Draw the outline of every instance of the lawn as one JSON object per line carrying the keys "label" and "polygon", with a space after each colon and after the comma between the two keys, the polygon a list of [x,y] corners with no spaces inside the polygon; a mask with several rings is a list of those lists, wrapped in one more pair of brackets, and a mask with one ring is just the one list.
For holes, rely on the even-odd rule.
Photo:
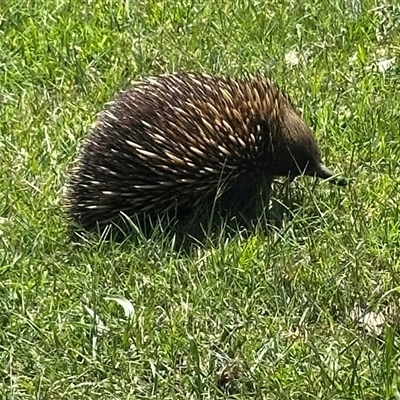
{"label": "lawn", "polygon": [[[5,0],[0,3],[0,399],[8,399],[276,399],[400,399],[400,45],[400,4],[394,0],[249,1],[199,0],[154,1]],[[326,165],[349,179],[348,187],[341,188],[305,177],[299,179],[273,199],[284,208],[281,221],[249,235],[231,234],[228,239],[223,234],[181,252],[167,232],[157,232],[150,238],[134,232],[123,241],[104,240],[93,234],[74,240],[63,212],[63,186],[81,143],[96,115],[115,94],[142,76],[179,70],[201,71],[221,75],[241,76],[245,73],[265,73],[290,94],[317,135]]]}

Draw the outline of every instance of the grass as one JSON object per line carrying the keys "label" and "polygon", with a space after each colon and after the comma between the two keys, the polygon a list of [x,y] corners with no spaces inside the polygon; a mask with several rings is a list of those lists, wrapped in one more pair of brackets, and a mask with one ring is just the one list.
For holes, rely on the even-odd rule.
{"label": "grass", "polygon": [[[398,89],[400,72],[400,7],[396,1],[323,0],[319,1],[237,1],[209,0],[146,1],[8,0],[0,5],[0,392],[2,399],[217,399],[400,399],[399,316],[400,269],[400,106]],[[289,191],[294,207],[287,210],[281,225],[245,238],[238,234],[229,240],[221,238],[185,253],[174,250],[173,238],[160,231],[150,239],[136,234],[119,244],[90,236],[85,240],[71,243],[62,210],[62,189],[67,172],[95,115],[114,94],[141,76],[182,69],[234,75],[264,71],[291,94],[318,137],[327,164],[351,179],[348,188],[342,189],[306,178],[298,180]],[[284,57],[293,52],[300,58],[296,66],[287,65]],[[384,72],[379,69],[380,61],[395,58],[394,63]],[[123,309],[133,305],[133,312],[127,318]],[[109,296],[117,296],[123,307]],[[372,324],[381,317],[380,326]]]}

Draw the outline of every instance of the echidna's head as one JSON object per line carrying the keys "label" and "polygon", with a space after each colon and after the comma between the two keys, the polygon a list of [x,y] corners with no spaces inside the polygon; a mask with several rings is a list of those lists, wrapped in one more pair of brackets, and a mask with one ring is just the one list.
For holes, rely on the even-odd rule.
{"label": "echidna's head", "polygon": [[295,177],[301,175],[315,176],[324,179],[332,178],[330,182],[340,185],[345,185],[345,181],[341,179],[334,179],[332,171],[324,165],[318,146],[313,133],[293,108],[289,106],[284,106],[281,111],[279,142],[274,151],[275,155],[275,166],[277,175]]}

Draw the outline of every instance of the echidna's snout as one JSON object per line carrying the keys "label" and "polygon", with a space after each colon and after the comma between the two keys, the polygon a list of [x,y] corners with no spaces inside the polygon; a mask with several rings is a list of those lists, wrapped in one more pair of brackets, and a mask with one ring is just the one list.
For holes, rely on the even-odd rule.
{"label": "echidna's snout", "polygon": [[[323,164],[316,140],[311,130],[305,123],[297,112],[291,107],[286,106],[282,108],[282,129],[280,139],[286,143],[286,147],[282,150],[281,159],[286,160],[283,169],[289,169],[289,174],[292,179],[299,175],[315,176],[326,180],[337,185],[342,186],[346,185],[346,180],[342,178],[337,178],[331,170]],[[290,161],[286,161],[289,156]]]}
{"label": "echidna's snout", "polygon": [[345,179],[344,178],[340,178],[334,177],[334,173],[327,167],[323,164],[319,164],[319,165],[316,169],[314,175],[322,179],[329,179],[330,182],[339,186],[345,186],[347,183]]}

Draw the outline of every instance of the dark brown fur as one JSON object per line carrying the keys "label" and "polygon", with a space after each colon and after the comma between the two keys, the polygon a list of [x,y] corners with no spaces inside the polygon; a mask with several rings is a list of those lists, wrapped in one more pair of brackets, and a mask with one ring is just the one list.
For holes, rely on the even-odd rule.
{"label": "dark brown fur", "polygon": [[191,209],[215,198],[218,193],[224,193],[242,181],[252,185],[275,176],[289,176],[293,178],[301,174],[328,178],[333,175],[323,164],[313,133],[303,121],[287,96],[268,80],[258,77],[237,80],[182,73],[146,79],[124,92],[101,113],[81,151],[76,167],[73,171],[66,192],[68,214],[87,228],[116,221],[121,212],[129,216],[146,214],[155,215],[176,207]]}

